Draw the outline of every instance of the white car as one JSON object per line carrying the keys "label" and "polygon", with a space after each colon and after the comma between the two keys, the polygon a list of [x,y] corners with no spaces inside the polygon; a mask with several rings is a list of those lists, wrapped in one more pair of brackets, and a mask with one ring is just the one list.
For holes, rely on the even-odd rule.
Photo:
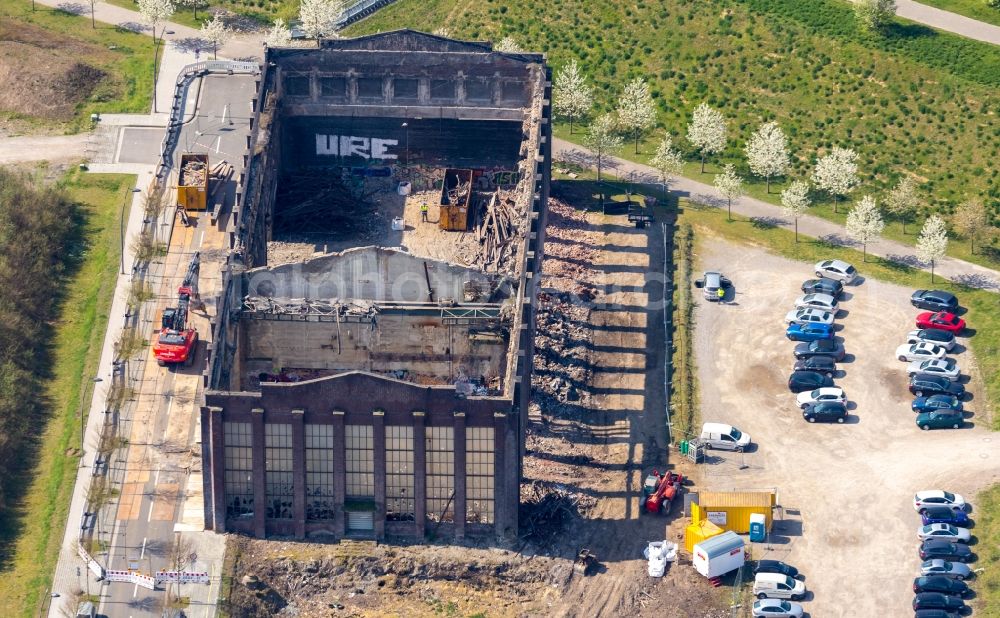
{"label": "white car", "polygon": [[834,320],[834,314],[830,312],[819,309],[811,308],[803,308],[790,311],[786,314],[785,319],[786,323],[793,324],[821,324],[832,325]]}
{"label": "white car", "polygon": [[922,343],[904,344],[898,347],[896,351],[896,357],[901,361],[911,361],[935,359],[943,359],[946,353],[945,348],[926,342],[920,342]]}
{"label": "white car", "polygon": [[918,375],[927,375],[941,377],[953,382],[957,381],[961,378],[960,370],[954,359],[948,358],[940,359],[916,360],[910,363],[907,369],[909,376]]}
{"label": "white car", "polygon": [[925,508],[935,506],[947,506],[957,511],[964,511],[966,507],[966,502],[963,496],[953,493],[941,490],[924,490],[916,493],[913,502],[914,509],[921,513]]}
{"label": "white car", "polygon": [[850,264],[841,260],[825,260],[815,264],[814,269],[817,277],[839,280],[846,285],[852,283],[857,277],[857,270]]}
{"label": "white car", "polygon": [[846,404],[846,396],[842,388],[836,387],[822,387],[817,389],[800,393],[797,396],[797,403],[800,408],[804,409],[815,403],[826,402],[833,402]]}
{"label": "white car", "polygon": [[797,298],[794,302],[796,308],[813,308],[836,313],[838,309],[838,301],[831,295],[819,293],[813,293],[811,294],[806,294]]}
{"label": "white car", "polygon": [[801,618],[803,615],[803,607],[798,603],[790,601],[777,599],[762,599],[754,602],[752,608],[752,616],[757,617]]}
{"label": "white car", "polygon": [[966,528],[959,527],[944,523],[935,523],[922,526],[917,529],[917,536],[921,541],[929,539],[944,540],[955,542],[968,543],[971,538],[971,532]]}
{"label": "white car", "polygon": [[953,333],[937,329],[919,329],[911,331],[907,334],[907,343],[911,343],[927,342],[944,348],[948,351],[951,351],[957,341]]}
{"label": "white car", "polygon": [[920,572],[922,576],[928,577],[937,576],[941,576],[959,580],[963,580],[971,577],[971,568],[967,565],[962,563],[949,561],[942,559],[933,559],[922,562]]}

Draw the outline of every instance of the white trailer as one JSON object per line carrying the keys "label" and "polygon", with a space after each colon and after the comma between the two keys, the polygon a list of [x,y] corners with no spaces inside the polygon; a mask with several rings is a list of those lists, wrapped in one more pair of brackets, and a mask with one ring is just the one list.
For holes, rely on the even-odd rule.
{"label": "white trailer", "polygon": [[739,568],[745,563],[744,539],[733,531],[727,531],[694,545],[693,550],[693,565],[699,573],[708,578],[713,578],[723,575]]}

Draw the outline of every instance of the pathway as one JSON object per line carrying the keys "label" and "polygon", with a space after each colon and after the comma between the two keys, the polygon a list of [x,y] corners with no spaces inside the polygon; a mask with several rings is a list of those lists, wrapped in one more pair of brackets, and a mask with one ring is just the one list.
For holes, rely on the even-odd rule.
{"label": "pathway", "polygon": [[3,137],[0,141],[0,165],[22,162],[76,160],[84,158],[89,137],[86,133],[77,135],[33,136]]}
{"label": "pathway", "polygon": [[[935,273],[959,283],[979,288],[1000,291],[1000,272],[955,258],[947,257],[938,261],[935,266]],[[732,212],[750,218],[759,218],[788,229],[793,229],[793,222],[785,217],[781,207],[751,197],[743,197],[733,203]],[[724,207],[725,201],[714,186],[687,178],[680,177],[670,184],[670,192],[698,203],[720,207]],[[844,226],[818,217],[806,215],[800,218],[798,226],[800,234],[847,246],[855,244],[845,236]],[[882,239],[868,244],[867,253],[919,268],[921,264],[916,257],[914,247],[893,240]],[[659,184],[656,171],[649,166],[615,158],[607,158],[606,169],[615,171],[619,178],[633,177],[636,182]],[[555,137],[553,147],[553,159],[595,167],[593,154],[580,146]]]}
{"label": "pathway", "polygon": [[896,0],[898,16],[916,22],[965,37],[993,44],[1000,45],[1000,27],[950,12],[919,3],[912,0]]}

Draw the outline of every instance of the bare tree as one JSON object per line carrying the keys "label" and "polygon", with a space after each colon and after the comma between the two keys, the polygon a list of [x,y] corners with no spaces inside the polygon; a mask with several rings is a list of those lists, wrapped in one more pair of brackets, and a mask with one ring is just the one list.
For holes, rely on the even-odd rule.
{"label": "bare tree", "polygon": [[300,19],[303,30],[308,37],[316,39],[318,47],[321,38],[335,36],[337,23],[343,13],[344,5],[343,0],[302,0],[300,7]]}
{"label": "bare tree", "polygon": [[196,21],[197,19],[197,13],[198,9],[207,7],[207,0],[179,0],[179,4],[185,7],[190,7],[193,11],[193,16]]}
{"label": "bare tree", "polygon": [[720,112],[712,108],[705,103],[701,103],[693,112],[692,120],[688,127],[687,138],[701,154],[701,173],[704,173],[706,155],[721,152],[726,147],[726,121]]}
{"label": "bare tree", "polygon": [[846,222],[846,230],[849,236],[863,245],[863,261],[866,261],[866,249],[868,243],[877,239],[881,234],[884,228],[884,222],[875,199],[870,196],[864,196],[848,214]]}
{"label": "bare tree", "polygon": [[748,165],[752,173],[758,176],[764,176],[766,180],[766,192],[770,193],[770,181],[773,176],[781,176],[786,173],[790,163],[786,137],[776,122],[769,122],[764,124],[752,135],[745,148]]}
{"label": "bare tree", "polygon": [[831,153],[819,159],[813,173],[812,179],[817,187],[829,193],[835,200],[835,213],[840,199],[848,195],[860,182],[857,173],[857,153],[849,149],[834,147]]}
{"label": "bare tree", "polygon": [[681,153],[673,147],[672,139],[669,133],[666,133],[663,139],[658,146],[656,152],[650,161],[651,166],[655,168],[659,174],[663,187],[663,191],[667,192],[667,186],[671,180],[681,174],[683,167],[683,159]]}
{"label": "bare tree", "polygon": [[649,90],[648,84],[642,78],[636,78],[625,86],[617,111],[619,123],[622,128],[631,133],[634,139],[636,155],[639,151],[638,146],[640,137],[647,131],[655,126],[657,117],[655,105]]}
{"label": "bare tree", "polygon": [[934,282],[934,270],[936,261],[945,256],[948,242],[946,222],[938,215],[933,215],[925,221],[917,242],[917,256],[922,262],[929,263],[931,267],[931,282]]}
{"label": "bare tree", "polygon": [[916,181],[910,176],[903,176],[895,186],[890,191],[884,201],[885,207],[889,214],[900,221],[902,225],[904,235],[906,223],[913,218],[918,209],[918,196],[916,191],[917,185]]}
{"label": "bare tree", "polygon": [[572,135],[574,121],[584,118],[591,110],[594,102],[593,93],[593,88],[586,83],[586,79],[579,69],[576,60],[571,60],[555,77],[553,102],[556,112],[570,120],[570,131]]}
{"label": "bare tree", "polygon": [[811,204],[809,196],[809,184],[804,181],[793,181],[790,186],[781,193],[781,200],[785,216],[793,218],[795,233],[795,242],[798,243],[798,219],[806,213]]}
{"label": "bare tree", "polygon": [[975,199],[971,199],[962,203],[956,210],[952,218],[952,224],[958,233],[970,241],[970,252],[975,255],[975,242],[987,239],[994,231],[990,224],[989,216],[982,201]]}
{"label": "bare tree", "polygon": [[728,219],[732,220],[731,211],[732,201],[744,195],[743,180],[737,173],[733,164],[726,164],[723,173],[715,176],[714,183],[719,192],[727,199],[728,207]]}
{"label": "bare tree", "polygon": [[604,114],[596,119],[591,125],[584,139],[584,145],[597,157],[597,179],[600,183],[604,158],[621,148],[623,139],[618,134],[615,120],[610,114]]}
{"label": "bare tree", "polygon": [[287,47],[292,41],[290,30],[284,19],[278,18],[275,21],[271,29],[267,31],[264,40],[264,44],[269,47]]}
{"label": "bare tree", "polygon": [[221,17],[221,13],[216,12],[212,20],[203,24],[200,32],[202,37],[213,45],[213,59],[217,59],[217,54],[218,48],[226,43],[230,38],[232,34]]}

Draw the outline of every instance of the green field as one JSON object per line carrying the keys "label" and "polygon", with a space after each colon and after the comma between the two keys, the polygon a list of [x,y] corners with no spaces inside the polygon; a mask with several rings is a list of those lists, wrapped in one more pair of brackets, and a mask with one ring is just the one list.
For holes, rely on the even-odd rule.
{"label": "green field", "polygon": [[5,546],[0,572],[0,598],[5,599],[13,616],[34,617],[51,580],[63,535],[79,462],[80,422],[77,416],[83,394],[84,380],[95,375],[104,337],[119,264],[119,217],[121,204],[135,183],[135,176],[71,173],[63,180],[69,196],[81,206],[82,246],[68,249],[79,251],[80,258],[74,270],[68,273],[59,319],[55,322],[50,356],[52,365],[45,392],[48,411],[47,425],[39,430],[35,452],[36,461],[29,475],[30,482],[16,503],[9,504],[0,521],[0,546]]}

